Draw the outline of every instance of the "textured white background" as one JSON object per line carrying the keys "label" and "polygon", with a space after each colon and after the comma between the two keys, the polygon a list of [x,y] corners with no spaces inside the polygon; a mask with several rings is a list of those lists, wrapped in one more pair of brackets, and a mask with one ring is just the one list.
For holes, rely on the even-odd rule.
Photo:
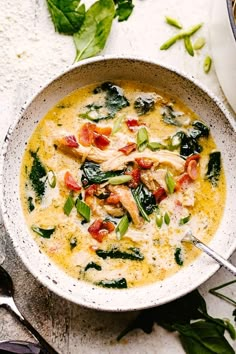
{"label": "textured white background", "polygon": [[[181,354],[183,350],[177,337],[156,326],[152,334],[147,335],[140,331],[136,331],[126,337],[122,343],[116,343],[115,339],[118,334],[136,314],[132,313],[105,313],[85,309],[63,300],[44,288],[30,275],[16,255],[1,225],[0,230],[0,264],[5,255],[6,257],[4,264],[14,279],[16,294],[16,301],[20,309],[37,328],[57,349],[59,353],[86,354],[108,353]],[[47,81],[73,63],[75,53],[71,37],[55,34],[44,0],[0,0],[0,141],[2,141],[10,123],[17,115],[22,105]],[[132,15],[127,22],[119,23],[115,21],[106,47],[102,54],[142,55],[168,64],[184,71],[198,79],[222,100],[226,101],[218,82],[214,69],[207,75],[202,71],[202,63],[206,54],[211,54],[209,30],[211,19],[211,8],[215,0],[133,0],[136,6]],[[192,58],[185,51],[182,43],[178,43],[167,51],[159,51],[160,45],[176,31],[164,23],[165,14],[177,18],[187,27],[200,22],[205,23],[199,34],[207,39],[207,45]],[[233,278],[227,271],[220,270],[200,288],[207,301],[210,313],[215,316],[230,318],[234,307],[220,300],[207,293],[210,288]],[[6,310],[0,308],[0,340],[9,339],[30,339],[30,337]],[[227,290],[228,295],[236,298],[236,285]],[[230,260],[236,264],[236,252]],[[93,1],[85,0],[86,5],[90,5]]]}

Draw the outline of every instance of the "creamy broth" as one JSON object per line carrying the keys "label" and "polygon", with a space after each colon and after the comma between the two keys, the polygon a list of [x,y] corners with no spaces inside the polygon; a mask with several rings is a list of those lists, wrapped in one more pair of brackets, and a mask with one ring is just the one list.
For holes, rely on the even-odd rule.
{"label": "creamy broth", "polygon": [[177,99],[159,91],[155,88],[137,82],[117,81],[112,84],[92,85],[74,91],[53,107],[39,123],[29,141],[22,162],[20,192],[25,218],[33,237],[44,252],[70,275],[78,279],[85,280],[101,286],[120,288],[138,286],[162,280],[194,261],[200,253],[189,245],[181,244],[181,240],[188,230],[206,243],[213,237],[221,220],[224,208],[226,187],[222,165],[219,171],[220,154],[208,128],[197,115]]}

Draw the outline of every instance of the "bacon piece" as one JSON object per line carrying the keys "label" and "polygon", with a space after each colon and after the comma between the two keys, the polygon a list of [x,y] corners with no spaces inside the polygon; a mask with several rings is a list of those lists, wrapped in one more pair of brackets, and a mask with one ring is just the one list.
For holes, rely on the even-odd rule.
{"label": "bacon piece", "polygon": [[183,173],[185,174],[181,175],[179,179],[178,179],[176,183],[175,190],[178,191],[186,189],[188,187],[189,183],[193,182],[192,181],[189,175],[187,174],[189,173]]}
{"label": "bacon piece", "polygon": [[123,152],[125,155],[129,155],[132,151],[136,150],[137,145],[135,144],[137,143],[128,143],[127,145],[123,147],[118,150],[119,151]]}
{"label": "bacon piece", "polygon": [[135,188],[139,185],[140,181],[141,175],[139,168],[135,168],[135,170],[134,168],[130,174],[132,176],[132,180],[129,182],[128,186],[131,188]]}
{"label": "bacon piece", "polygon": [[111,193],[109,197],[106,199],[106,203],[109,204],[118,204],[120,202],[120,198],[117,194],[113,193]]}
{"label": "bacon piece", "polygon": [[159,187],[156,191],[153,192],[153,194],[156,200],[157,205],[158,204],[167,197],[167,194],[164,188],[163,187]]}
{"label": "bacon piece", "polygon": [[71,174],[71,173],[67,171],[64,176],[64,180],[66,187],[70,190],[76,191],[80,191],[81,189],[81,185],[80,187],[74,178]]}
{"label": "bacon piece", "polygon": [[95,184],[90,185],[88,188],[85,189],[85,198],[89,196],[93,196],[97,191],[98,186]]}
{"label": "bacon piece", "polygon": [[135,160],[139,166],[143,169],[150,169],[153,165],[153,161],[150,160],[146,158],[136,158]]}
{"label": "bacon piece", "polygon": [[80,128],[79,135],[79,141],[83,146],[88,147],[92,145],[94,141],[94,128],[95,124],[87,123],[86,123]]}
{"label": "bacon piece", "polygon": [[96,134],[95,132],[94,137],[94,142],[95,146],[102,150],[105,150],[110,143],[110,140],[104,135]]}
{"label": "bacon piece", "polygon": [[113,223],[109,221],[103,221],[102,219],[98,219],[93,222],[88,229],[88,231],[94,239],[95,239],[99,242],[102,242],[105,236],[107,236],[110,232],[114,231],[115,227]]}
{"label": "bacon piece", "polygon": [[76,137],[74,135],[71,135],[63,137],[62,142],[62,144],[63,142],[65,146],[73,148],[77,148],[79,145],[77,141],[76,142]]}
{"label": "bacon piece", "polygon": [[126,119],[126,124],[129,130],[131,131],[135,131],[138,126],[140,125],[137,119],[128,119],[127,121]]}
{"label": "bacon piece", "polygon": [[192,180],[196,180],[198,177],[198,170],[197,161],[195,160],[191,160],[188,164],[187,168],[187,172],[189,176]]}
{"label": "bacon piece", "polygon": [[112,130],[112,128],[110,127],[104,127],[96,126],[95,124],[94,131],[95,133],[103,135],[108,136],[111,134]]}

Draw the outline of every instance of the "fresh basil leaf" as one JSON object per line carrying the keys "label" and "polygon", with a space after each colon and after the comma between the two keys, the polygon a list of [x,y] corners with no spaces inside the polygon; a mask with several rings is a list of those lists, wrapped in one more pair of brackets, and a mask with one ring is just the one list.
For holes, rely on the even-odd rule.
{"label": "fresh basil leaf", "polygon": [[211,183],[215,188],[218,184],[219,179],[221,170],[221,153],[218,151],[217,151],[215,152],[210,153],[209,158],[208,167],[206,175],[206,177]]}
{"label": "fresh basil leaf", "polygon": [[73,35],[75,45],[76,49],[76,53],[75,62],[80,60],[94,56],[98,54],[105,46],[111,27],[112,23],[115,13],[115,8],[113,0],[97,0],[87,11],[83,23],[78,32]]}
{"label": "fresh basil leaf", "polygon": [[[192,124],[192,125],[195,129],[190,133],[191,136],[195,138],[204,137],[208,137],[210,132],[209,126],[208,128],[204,123],[203,123],[200,121],[194,121]],[[196,132],[198,132],[197,136],[196,137]],[[192,133],[195,132],[195,134]]]}
{"label": "fresh basil leaf", "polygon": [[114,2],[116,5],[116,10],[115,17],[118,17],[118,21],[120,22],[125,21],[128,19],[131,14],[133,10],[134,6],[132,2],[132,0],[114,0]]}
{"label": "fresh basil leaf", "polygon": [[85,16],[85,6],[83,3],[80,7],[80,0],[47,0],[48,8],[56,31],[60,33],[71,35],[78,31],[83,23]]}
{"label": "fresh basil leaf", "polygon": [[44,238],[48,238],[49,239],[54,232],[56,228],[55,227],[50,229],[44,229],[39,227],[35,225],[32,225],[31,228],[33,231],[39,235]]}

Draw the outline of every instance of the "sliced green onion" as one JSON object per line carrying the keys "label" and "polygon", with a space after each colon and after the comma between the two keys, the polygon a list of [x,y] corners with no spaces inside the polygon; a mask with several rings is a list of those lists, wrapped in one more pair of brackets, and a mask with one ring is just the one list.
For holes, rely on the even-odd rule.
{"label": "sliced green onion", "polygon": [[129,220],[127,216],[128,215],[124,215],[121,219],[115,230],[116,231],[117,239],[119,240],[124,236],[128,229],[129,225]]}
{"label": "sliced green onion", "polygon": [[91,210],[89,206],[78,198],[77,197],[76,204],[77,211],[88,223],[90,220]]}
{"label": "sliced green onion", "polygon": [[166,146],[160,143],[156,142],[151,142],[147,144],[147,146],[150,150],[155,151],[162,149],[166,149]]}
{"label": "sliced green onion", "polygon": [[179,21],[175,19],[168,16],[166,16],[165,19],[166,19],[166,23],[168,23],[170,25],[175,27],[179,29],[182,29],[182,26]]}
{"label": "sliced green onion", "polygon": [[211,67],[212,61],[211,57],[210,56],[206,56],[206,57],[203,64],[204,72],[207,73],[209,72]]}
{"label": "sliced green onion", "polygon": [[191,36],[185,36],[184,39],[184,43],[186,51],[188,52],[190,56],[194,56],[194,52],[192,44],[190,37]]}
{"label": "sliced green onion", "polygon": [[180,219],[179,224],[180,226],[186,224],[190,219],[191,215],[189,213],[189,215],[185,217]]}
{"label": "sliced green onion", "polygon": [[161,214],[157,214],[156,217],[156,224],[158,228],[161,228],[163,223],[163,218]]}
{"label": "sliced green onion", "polygon": [[48,178],[48,181],[49,185],[51,188],[55,188],[56,184],[56,176],[54,172],[55,171],[50,170],[49,172],[48,170],[48,176],[47,174]]}
{"label": "sliced green onion", "polygon": [[202,24],[197,24],[186,30],[179,31],[176,35],[172,37],[163,44],[160,48],[162,50],[166,50],[173,45],[176,41],[184,38],[184,37],[193,35],[196,32],[202,27]]}
{"label": "sliced green onion", "polygon": [[199,50],[204,46],[206,42],[204,38],[203,37],[199,37],[194,43],[193,45],[193,49],[195,50]]}
{"label": "sliced green onion", "polygon": [[137,143],[138,149],[140,152],[144,151],[147,146],[149,139],[147,129],[145,127],[141,127],[138,131],[137,138]]}
{"label": "sliced green onion", "polygon": [[75,204],[73,199],[71,195],[69,195],[65,203],[63,208],[64,212],[67,216],[69,216]]}
{"label": "sliced green onion", "polygon": [[168,213],[166,212],[164,215],[164,220],[166,225],[169,225],[170,223],[170,217]]}
{"label": "sliced green onion", "polygon": [[121,117],[118,117],[114,123],[111,135],[113,135],[118,132],[121,128],[121,125],[124,119],[124,116],[119,116]]}
{"label": "sliced green onion", "polygon": [[165,178],[166,183],[168,190],[170,194],[173,194],[175,189],[176,183],[174,179],[172,174],[168,171],[167,172]]}
{"label": "sliced green onion", "polygon": [[32,225],[31,228],[34,232],[41,236],[41,237],[49,239],[54,232],[56,228],[54,227],[55,228],[45,229],[41,228],[35,225]]}
{"label": "sliced green onion", "polygon": [[129,175],[123,175],[119,176],[111,177],[108,181],[108,183],[112,185],[116,185],[123,184],[128,182],[133,178]]}
{"label": "sliced green onion", "polygon": [[143,208],[139,199],[138,195],[135,190],[132,190],[132,193],[135,201],[140,212],[144,219],[148,222],[150,222],[150,219],[147,214]]}

